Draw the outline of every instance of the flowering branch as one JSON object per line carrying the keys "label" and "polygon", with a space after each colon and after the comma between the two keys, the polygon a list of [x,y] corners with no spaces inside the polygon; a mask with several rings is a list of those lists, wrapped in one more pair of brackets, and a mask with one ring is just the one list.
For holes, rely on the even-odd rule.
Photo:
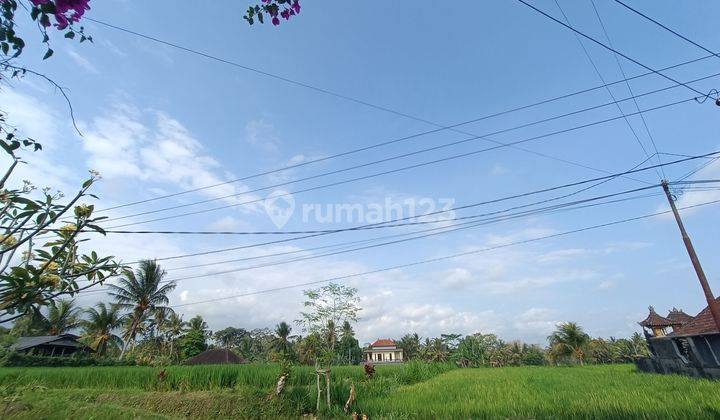
{"label": "flowering branch", "polygon": [[276,26],[281,25],[280,17],[287,20],[300,13],[301,8],[299,0],[261,0],[261,3],[254,6],[250,6],[243,17],[250,25],[253,25],[256,19],[262,24],[264,23],[266,15],[270,17],[272,24]]}

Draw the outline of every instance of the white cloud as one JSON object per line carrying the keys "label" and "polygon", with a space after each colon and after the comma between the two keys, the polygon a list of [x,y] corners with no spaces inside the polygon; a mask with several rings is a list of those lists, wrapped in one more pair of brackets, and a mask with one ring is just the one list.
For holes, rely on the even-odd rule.
{"label": "white cloud", "polygon": [[513,324],[516,331],[523,333],[530,333],[548,335],[560,321],[556,319],[559,312],[553,309],[532,307],[517,316]]}
{"label": "white cloud", "polygon": [[[197,139],[178,121],[164,113],[152,110],[143,112],[130,105],[119,103],[84,126],[85,135],[83,141],[83,147],[89,155],[87,164],[100,170],[104,178],[109,180],[134,179],[143,182],[143,189],[158,188],[157,184],[170,184],[170,190],[194,189],[219,184],[215,187],[201,190],[200,194],[217,201],[214,206],[225,204],[235,204],[240,211],[259,211],[262,205],[258,194],[242,194],[250,189],[242,183],[224,183],[227,179],[227,173],[215,159],[208,155],[201,142]],[[256,201],[253,203],[238,205],[249,201]]]}
{"label": "white cloud", "polygon": [[90,73],[96,74],[99,73],[98,69],[87,59],[76,51],[72,49],[67,49],[67,53],[71,58],[77,65]]}
{"label": "white cloud", "polygon": [[262,120],[252,120],[247,123],[245,127],[245,141],[252,146],[267,152],[276,152],[281,144],[273,125]]}
{"label": "white cloud", "polygon": [[598,286],[597,287],[598,290],[607,290],[612,289],[616,287],[616,282],[611,280],[605,280],[601,282],[600,282]]}
{"label": "white cloud", "polygon": [[416,332],[422,336],[438,336],[442,333],[452,333],[469,334],[477,332],[491,333],[497,331],[497,327],[501,324],[500,319],[494,310],[485,310],[476,312],[464,311],[459,311],[451,306],[439,304],[406,302],[400,303],[381,292],[374,295],[366,296],[362,299],[363,311],[361,320],[356,331],[362,341],[371,341],[377,338],[399,338],[404,334]]}

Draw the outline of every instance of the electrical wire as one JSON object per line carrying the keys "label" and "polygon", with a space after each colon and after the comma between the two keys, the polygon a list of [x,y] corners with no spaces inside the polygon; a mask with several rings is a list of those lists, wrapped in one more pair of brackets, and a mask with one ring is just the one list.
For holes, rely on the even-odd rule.
{"label": "electrical wire", "polygon": [[[648,125],[643,113],[641,112],[639,115],[648,137],[649,138],[657,157],[658,163],[662,163],[657,145]],[[612,41],[594,0],[590,0],[596,17],[601,27],[609,46],[614,48]],[[614,52],[613,56],[617,66],[620,71],[623,78],[627,79],[623,66],[618,57]],[[631,96],[634,95],[633,90],[629,82],[627,80],[625,84]],[[662,167],[661,168],[661,174],[657,174],[663,179],[668,179]],[[633,98],[633,101],[637,110],[640,111],[640,107],[638,103],[637,98]]]}
{"label": "electrical wire", "polygon": [[[244,297],[309,286],[345,280],[395,270],[413,267],[491,251],[504,248],[536,242],[540,241],[603,228],[664,215],[672,211],[663,211],[636,217],[628,218],[568,231],[533,238],[479,249],[405,264],[397,265],[369,271],[341,276],[309,282],[299,283],[274,288],[259,290],[217,298],[174,305],[170,307],[177,308],[201,304],[211,303]],[[719,203],[720,199],[708,202],[702,203],[690,206],[682,207],[681,210]]]}
{"label": "electrical wire", "polygon": [[[310,260],[364,250],[421,239],[500,222],[542,214],[581,209],[627,201],[636,199],[664,195],[659,193],[627,197],[619,199],[590,204],[583,204],[648,189],[651,187],[645,187],[641,189],[625,191],[546,207],[480,221],[467,222],[455,225],[409,233],[417,236],[354,248],[286,260],[276,261],[250,266],[201,274],[163,280],[161,284],[214,276],[282,265],[302,261]],[[110,289],[102,289],[100,290],[90,290],[82,294],[106,292]],[[429,234],[417,235],[417,233],[434,232]],[[652,188],[660,187],[657,185]],[[192,268],[198,267],[203,265],[199,265]]]}
{"label": "electrical wire", "polygon": [[[584,52],[584,54],[593,68],[596,74],[602,83],[606,85],[606,90],[618,110],[622,116],[628,128],[645,155],[647,157],[649,157],[649,153],[629,120],[625,115],[623,110],[612,91],[606,84],[605,79],[599,69],[582,40],[578,34],[574,34],[575,38]],[[560,4],[558,0],[553,0],[563,17],[566,23],[570,25],[570,21]],[[658,171],[658,177],[663,180],[664,178]]]}
{"label": "electrical wire", "polygon": [[[619,116],[584,124],[523,139],[514,141],[505,145],[495,146],[453,155],[402,167],[344,180],[285,193],[280,193],[273,196],[275,198],[293,195],[341,185],[418,168],[476,155],[495,150],[515,144],[521,144],[538,140],[614,121],[624,117]],[[116,229],[141,224],[174,219],[198,214],[202,214],[259,202],[266,200],[261,198],[238,203],[228,204],[200,210],[188,212],[107,227],[108,230]],[[694,98],[691,98],[673,102],[646,109],[642,112],[650,112],[682,104],[694,100]],[[638,113],[629,113],[628,116],[636,115]]]}
{"label": "electrical wire", "polygon": [[697,93],[701,97],[705,96],[706,94],[694,88],[644,64],[611,47],[592,37],[567,24],[554,17],[523,0],[517,0],[517,1],[530,8],[549,19],[578,34],[585,38],[602,47],[658,75],[677,84],[685,87],[693,92]]}
{"label": "electrical wire", "polygon": [[[401,138],[380,143],[316,159],[223,182],[127,203],[97,210],[97,212],[105,211],[149,202],[181,195],[202,190],[284,171],[375,148],[424,135],[455,128],[464,125],[538,106],[586,93],[609,86],[654,74],[654,70],[633,76],[624,80],[619,80],[603,85],[583,89],[530,104],[520,106],[459,123],[450,125],[444,125],[404,113],[399,113],[389,109],[386,111],[438,127],[437,129],[415,134]],[[242,64],[207,53],[126,28],[88,17],[86,19],[106,27],[174,48],[209,59],[291,84],[309,89],[364,105],[364,101],[331,92],[326,89],[320,88]],[[527,149],[519,149],[537,155],[598,172],[609,173],[606,171]],[[710,55],[686,61],[659,69],[659,71],[664,71],[703,61],[714,56]],[[384,107],[368,104],[367,106],[385,111]],[[471,134],[459,131],[463,134]]]}
{"label": "electrical wire", "polygon": [[695,46],[709,53],[713,56],[720,58],[719,54],[694,41],[672,29],[668,27],[660,22],[630,6],[622,1],[618,0],[614,1],[636,14],[640,16],[662,28],[678,37]]}
{"label": "electrical wire", "polygon": [[[411,152],[344,168],[297,179],[274,184],[245,191],[207,199],[126,215],[116,217],[105,220],[104,223],[145,215],[158,213],[227,199],[285,186],[300,182],[306,181],[353,170],[391,161],[403,158],[462,144],[480,139],[487,139],[486,137],[516,130],[570,116],[618,103],[613,96],[614,102],[601,104],[523,124],[487,133],[477,136]],[[644,93],[637,96],[644,96],[668,90],[678,88],[677,84]],[[693,80],[687,83],[692,83],[714,77],[720,76],[720,72]],[[620,99],[620,102],[630,100],[630,98]],[[633,179],[639,182],[650,183],[637,179]],[[265,201],[261,199],[250,203]]]}

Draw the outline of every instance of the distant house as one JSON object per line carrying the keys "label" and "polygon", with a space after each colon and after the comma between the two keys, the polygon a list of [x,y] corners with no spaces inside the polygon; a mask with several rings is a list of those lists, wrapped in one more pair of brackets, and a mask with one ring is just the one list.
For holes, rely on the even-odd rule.
{"label": "distant house", "polygon": [[[643,328],[651,353],[651,357],[638,360],[637,365],[640,370],[651,372],[682,374],[698,377],[704,377],[714,379],[720,379],[720,335],[708,306],[699,313],[693,317],[680,310],[673,308],[666,317],[660,316],[653,307],[649,307],[649,314],[647,318],[639,323]],[[672,328],[671,332],[667,331],[668,326]]]}
{"label": "distant house", "polygon": [[78,353],[88,353],[93,351],[90,347],[78,341],[79,337],[73,334],[60,334],[62,335],[24,337],[20,337],[16,343],[10,347],[11,349],[18,352],[28,354],[48,356],[69,356]]}
{"label": "distant house", "polygon": [[188,365],[201,365],[224,364],[239,364],[244,363],[243,359],[231,350],[227,349],[210,349],[184,361],[183,364]]}
{"label": "distant house", "polygon": [[403,349],[398,347],[394,341],[390,339],[378,339],[363,351],[365,362],[378,363],[402,363],[404,360]]}

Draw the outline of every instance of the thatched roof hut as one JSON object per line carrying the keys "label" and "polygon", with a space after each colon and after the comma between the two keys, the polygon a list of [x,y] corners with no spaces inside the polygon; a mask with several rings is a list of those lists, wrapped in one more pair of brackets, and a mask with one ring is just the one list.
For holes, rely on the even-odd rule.
{"label": "thatched roof hut", "polygon": [[198,365],[221,364],[239,364],[244,363],[244,360],[234,352],[228,349],[210,349],[184,361],[183,364],[188,365]]}

